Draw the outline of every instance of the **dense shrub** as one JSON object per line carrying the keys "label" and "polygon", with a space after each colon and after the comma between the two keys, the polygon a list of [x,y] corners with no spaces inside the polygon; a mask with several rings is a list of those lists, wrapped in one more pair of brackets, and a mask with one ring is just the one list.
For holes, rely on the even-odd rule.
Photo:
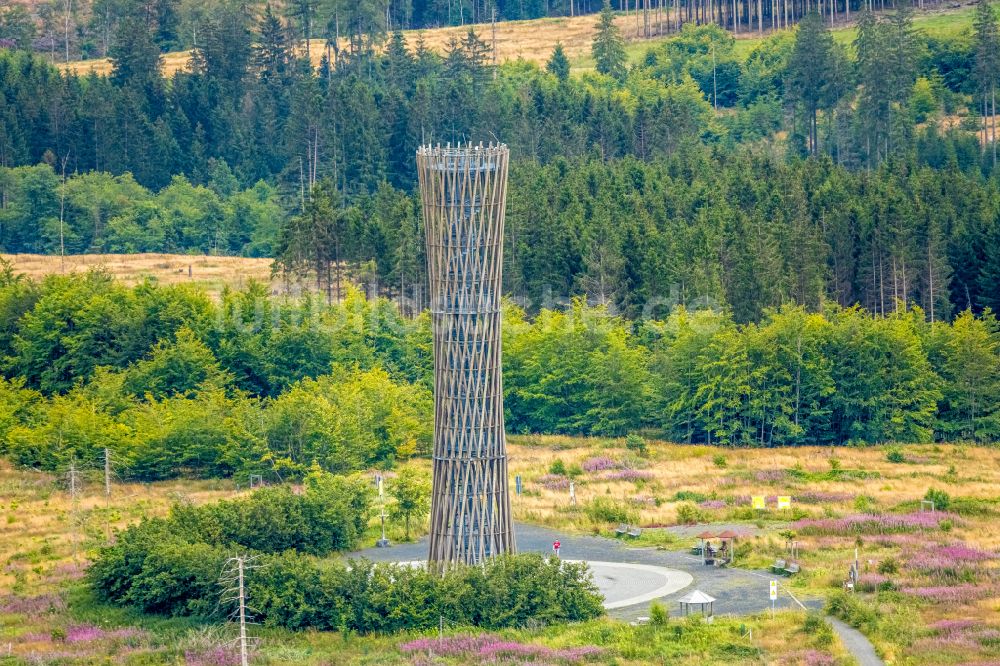
{"label": "dense shrub", "polygon": [[634,509],[623,503],[618,502],[610,498],[598,496],[585,505],[585,513],[590,520],[596,523],[633,523],[637,521],[638,514]]}
{"label": "dense shrub", "polygon": [[933,502],[934,510],[939,511],[944,511],[948,509],[951,501],[949,494],[944,491],[929,488],[924,497],[925,500]]}
{"label": "dense shrub", "polygon": [[689,502],[683,502],[677,506],[677,519],[678,523],[688,525],[703,522],[706,518],[705,513],[700,508]]}
{"label": "dense shrub", "polygon": [[186,505],[175,506],[167,517],[149,519],[120,533],[115,543],[102,549],[87,576],[98,597],[105,601],[136,606],[146,612],[203,617],[232,610],[220,603],[219,577],[226,559],[238,553],[256,553],[258,566],[247,575],[248,590],[257,617],[268,625],[289,628],[348,629],[363,632],[390,632],[436,626],[442,615],[454,623],[496,628],[592,618],[602,613],[601,601],[586,566],[530,555],[497,558],[479,567],[459,567],[438,576],[421,568],[357,561],[346,564],[314,557],[356,547],[367,522],[372,490],[363,479],[339,477],[315,469],[307,476],[301,493],[284,488],[261,489],[243,498],[197,507]]}
{"label": "dense shrub", "polygon": [[[268,626],[292,629],[348,630],[366,633],[435,628],[442,616],[452,623],[493,629],[589,619],[603,614],[602,600],[585,565],[564,562],[534,554],[499,557],[479,567],[457,567],[439,575],[419,567],[359,560],[343,563],[322,560],[288,551],[261,557],[247,576],[248,596],[258,619]],[[109,593],[110,577],[96,573],[103,570],[101,560],[91,570],[91,581],[104,599],[137,606],[147,612],[205,617],[230,610],[219,603],[220,591],[217,580],[225,559],[225,550],[205,544],[167,543],[146,542],[133,577],[121,579],[113,594]]]}
{"label": "dense shrub", "polygon": [[906,461],[905,454],[899,448],[893,447],[888,450],[886,454],[886,458],[888,462],[897,463],[902,463]]}
{"label": "dense shrub", "polygon": [[873,630],[878,624],[878,618],[876,610],[868,606],[858,598],[839,590],[831,594],[827,602],[827,610],[833,615],[843,620],[856,628],[869,632]]}
{"label": "dense shrub", "polygon": [[[307,478],[302,493],[294,493],[288,488],[265,488],[238,499],[200,506],[175,505],[167,517],[148,519],[121,532],[114,544],[103,549],[89,572],[90,580],[104,599],[134,603],[148,610],[169,613],[200,613],[199,609],[187,607],[188,599],[198,598],[189,588],[199,589],[217,580],[223,553],[237,550],[276,553],[291,549],[314,554],[323,554],[356,547],[367,523],[372,491],[362,479],[337,477],[314,469]],[[167,579],[171,569],[187,572],[191,577],[157,589],[150,577],[160,570]],[[213,572],[206,584],[198,574],[202,563]],[[142,586],[142,592],[133,592],[134,585]]]}
{"label": "dense shrub", "polygon": [[172,526],[193,541],[204,541],[219,545],[232,544],[262,552],[279,552],[290,549],[313,554],[321,554],[353,548],[363,533],[367,521],[370,490],[366,481],[313,473],[307,480],[306,492],[299,494],[284,486],[258,490],[247,498],[201,506],[181,505],[174,507],[170,520]]}

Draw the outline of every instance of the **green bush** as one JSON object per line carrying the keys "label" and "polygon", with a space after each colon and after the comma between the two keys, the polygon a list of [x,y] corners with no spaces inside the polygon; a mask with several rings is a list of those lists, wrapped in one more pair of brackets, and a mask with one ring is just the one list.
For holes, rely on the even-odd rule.
{"label": "green bush", "polygon": [[561,459],[557,459],[552,462],[548,470],[549,474],[555,475],[566,476],[567,472],[565,464]]}
{"label": "green bush", "polygon": [[935,510],[946,511],[950,505],[950,496],[946,492],[934,489],[928,489],[923,499],[933,502]]}
{"label": "green bush", "polygon": [[585,514],[590,520],[596,523],[626,523],[631,524],[637,521],[638,513],[634,508],[607,497],[596,497],[585,505]]}
{"label": "green bush", "polygon": [[893,447],[888,450],[886,454],[886,458],[888,462],[897,463],[905,463],[905,456],[902,450],[898,448]]}
{"label": "green bush", "polygon": [[713,457],[713,464],[718,468],[727,468],[727,460],[725,456],[721,454],[718,454]]}
{"label": "green bush", "polygon": [[827,610],[833,615],[843,620],[856,628],[872,632],[878,624],[878,616],[876,610],[866,605],[856,596],[847,593],[841,590],[837,590],[830,595],[827,602]]}
{"label": "green bush", "polygon": [[858,495],[853,502],[854,509],[859,512],[872,512],[877,506],[875,499],[867,495]]}
{"label": "green bush", "polygon": [[708,496],[699,492],[682,490],[675,493],[673,497],[673,501],[678,502],[688,501],[693,502],[701,502],[707,500]]}
{"label": "green bush", "polygon": [[647,452],[647,444],[644,438],[634,434],[629,434],[625,439],[625,447],[629,450],[634,452],[640,456],[645,456]]}
{"label": "green bush", "polygon": [[816,611],[809,611],[803,624],[802,631],[810,636],[819,646],[828,646],[832,644],[834,640],[833,630],[822,614]]}
{"label": "green bush", "polygon": [[668,625],[669,621],[669,614],[665,606],[660,601],[655,601],[651,603],[649,611],[650,613],[650,624],[655,627],[664,627]]}
{"label": "green bush", "polygon": [[890,557],[879,562],[877,569],[878,573],[887,575],[892,574],[897,574],[899,570],[897,561],[894,558]]}
{"label": "green bush", "polygon": [[[263,553],[277,553],[292,549],[308,553],[321,554],[356,548],[367,524],[372,497],[370,487],[363,479],[339,477],[314,470],[307,478],[303,492],[296,495],[286,488],[266,488],[239,499],[200,506],[175,505],[167,517],[148,519],[121,532],[114,544],[103,548],[89,572],[90,581],[103,599],[114,601],[126,601],[157,612],[172,614],[179,612],[178,605],[189,594],[169,587],[134,598],[129,596],[133,581],[155,570],[156,563],[162,561],[162,568],[168,569],[193,552],[184,546],[196,545],[199,557],[211,562],[215,570],[213,581],[219,576],[218,558],[204,549],[212,548],[222,552],[250,550]],[[177,585],[198,585],[197,581],[181,582]],[[195,609],[179,609],[192,614]]]}
{"label": "green bush", "polygon": [[221,590],[219,580],[227,555],[226,550],[203,543],[185,543],[169,540],[154,544],[145,555],[141,569],[129,583],[129,591],[121,601],[137,606],[146,612],[173,615],[208,616],[218,607]]}
{"label": "green bush", "polygon": [[365,479],[336,476],[315,470],[307,477],[304,492],[296,494],[287,487],[264,488],[238,499],[199,506],[177,505],[171,511],[170,520],[177,533],[184,534],[189,541],[203,541],[216,545],[235,544],[244,548],[262,552],[279,552],[290,549],[313,554],[321,554],[354,548],[363,534],[369,517],[372,495],[370,484]]}
{"label": "green bush", "polygon": [[706,517],[705,512],[700,509],[695,505],[689,502],[684,502],[677,506],[677,518],[679,523],[684,524],[694,524],[705,521]]}

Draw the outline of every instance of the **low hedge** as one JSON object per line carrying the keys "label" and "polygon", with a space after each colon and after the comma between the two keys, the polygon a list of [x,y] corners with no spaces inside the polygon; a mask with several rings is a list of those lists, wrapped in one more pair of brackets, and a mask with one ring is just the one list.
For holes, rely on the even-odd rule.
{"label": "low hedge", "polygon": [[[602,600],[586,566],[532,554],[502,556],[477,567],[459,566],[439,575],[417,567],[363,560],[331,561],[291,552],[260,555],[246,577],[248,599],[256,620],[266,625],[296,630],[308,628],[372,633],[434,628],[442,616],[452,623],[493,629],[589,619],[603,615]],[[221,604],[218,578],[224,562],[234,551],[202,543],[186,543],[166,535],[163,539],[136,539],[109,547],[90,571],[89,580],[100,598],[110,602],[136,606],[145,612],[209,618],[227,616],[233,609],[231,605]]]}

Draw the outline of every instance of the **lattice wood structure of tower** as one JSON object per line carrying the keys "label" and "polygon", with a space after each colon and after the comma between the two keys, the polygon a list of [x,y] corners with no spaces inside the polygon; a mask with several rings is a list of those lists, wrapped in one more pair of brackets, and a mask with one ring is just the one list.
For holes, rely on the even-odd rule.
{"label": "lattice wood structure of tower", "polygon": [[433,323],[435,384],[434,447],[429,562],[432,567],[441,568],[457,563],[474,564],[500,554],[516,551],[509,500],[501,368],[501,280],[503,231],[509,151],[505,144],[421,146],[416,155],[425,226],[430,300]]}

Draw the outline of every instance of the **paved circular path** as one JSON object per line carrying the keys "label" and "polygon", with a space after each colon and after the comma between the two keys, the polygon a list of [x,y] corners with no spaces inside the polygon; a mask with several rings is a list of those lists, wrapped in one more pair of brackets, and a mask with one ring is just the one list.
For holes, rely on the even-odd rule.
{"label": "paved circular path", "polygon": [[[715,614],[744,615],[768,610],[772,607],[769,598],[769,581],[774,578],[769,572],[729,568],[705,567],[700,559],[684,552],[632,547],[625,541],[601,537],[567,535],[548,528],[516,523],[515,532],[518,551],[551,554],[553,540],[561,541],[560,555],[565,559],[607,563],[623,563],[649,565],[687,574],[693,579],[688,586],[663,594],[662,599],[672,613],[678,613],[677,598],[683,595],[682,589],[698,589],[716,598]],[[371,548],[352,555],[378,561],[406,561],[427,559],[428,541],[424,538],[416,542],[394,545],[385,549]],[[640,616],[648,616],[649,598],[609,609],[613,616],[633,621]],[[782,584],[776,608],[798,608],[798,604],[785,592]],[[823,604],[818,600],[803,600],[807,607],[820,608]],[[616,601],[624,601],[635,595],[630,595]]]}
{"label": "paved circular path", "polygon": [[[596,586],[605,599],[604,604],[605,609],[610,610],[641,604],[675,593],[689,586],[694,578],[687,573],[658,566],[618,562],[586,561]],[[426,560],[399,561],[399,564],[415,568],[425,568]],[[579,564],[580,560],[563,560]]]}
{"label": "paved circular path", "polygon": [[658,566],[631,563],[588,561],[587,563],[593,575],[595,583],[605,599],[604,607],[609,610],[624,608],[652,601],[678,592],[689,586],[694,578],[688,573]]}

